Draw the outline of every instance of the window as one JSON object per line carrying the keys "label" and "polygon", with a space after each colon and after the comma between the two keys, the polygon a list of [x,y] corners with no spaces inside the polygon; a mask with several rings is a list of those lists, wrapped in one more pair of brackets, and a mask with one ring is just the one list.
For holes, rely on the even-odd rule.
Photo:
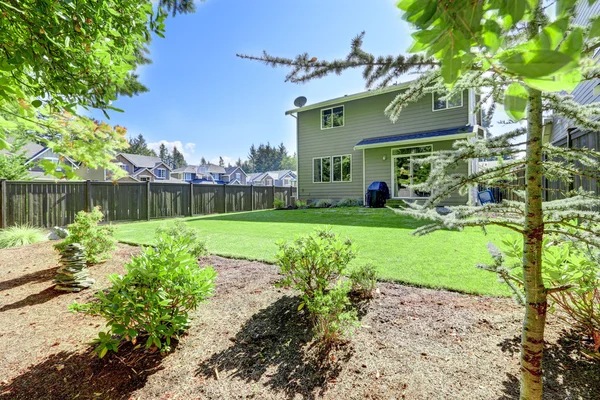
{"label": "window", "polygon": [[344,126],[344,106],[340,106],[321,110],[321,129],[327,129]]}
{"label": "window", "polygon": [[436,92],[432,94],[433,102],[433,111],[448,109],[452,108],[463,107],[463,93],[461,92],[449,97],[449,98],[445,99],[446,93],[440,93]]}
{"label": "window", "polygon": [[313,182],[317,183],[318,182],[330,182],[331,174],[330,168],[331,162],[331,157],[324,157],[322,158],[317,158],[313,159]]}
{"label": "window", "polygon": [[240,174],[239,172],[235,174],[235,179],[241,182],[241,172]]}
{"label": "window", "polygon": [[158,178],[162,178],[162,179],[166,178],[166,169],[162,168],[158,168],[155,170],[155,174]]}
{"label": "window", "polygon": [[284,178],[283,181],[283,185],[286,186],[290,186],[290,179],[288,178]]}
{"label": "window", "polygon": [[192,177],[192,173],[184,173],[184,180],[189,182],[193,180]]}
{"label": "window", "polygon": [[342,156],[332,156],[333,173],[332,182],[351,182],[351,155],[344,155]]}
{"label": "window", "polygon": [[128,172],[128,165],[126,164],[120,164],[120,168],[123,169],[123,170]]}
{"label": "window", "polygon": [[425,158],[431,155],[432,149],[431,145],[424,146],[392,149],[392,162],[394,178],[393,183],[393,197],[410,198],[429,197],[430,193],[416,190],[410,186],[425,182],[428,177],[432,167],[429,163],[425,164],[417,164],[413,162],[417,158]]}
{"label": "window", "polygon": [[265,185],[268,186],[272,186],[273,184],[273,180],[270,178],[266,178],[265,181]]}
{"label": "window", "polygon": [[140,177],[140,181],[145,182],[147,182],[151,180],[151,178],[146,176],[142,176],[144,177]]}

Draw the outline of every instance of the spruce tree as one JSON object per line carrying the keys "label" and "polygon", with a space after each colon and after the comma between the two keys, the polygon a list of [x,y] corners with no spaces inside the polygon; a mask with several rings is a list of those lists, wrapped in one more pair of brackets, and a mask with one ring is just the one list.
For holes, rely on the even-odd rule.
{"label": "spruce tree", "polygon": [[141,133],[139,135],[128,140],[129,147],[126,151],[131,154],[136,154],[148,156],[156,156],[156,152],[152,149],[149,148],[145,139]]}
{"label": "spruce tree", "polygon": [[224,161],[222,157],[219,157],[219,161],[218,164],[220,167],[224,167],[225,165]]}
{"label": "spruce tree", "polygon": [[178,150],[176,146],[174,146],[173,149],[171,156],[170,155],[171,168],[175,169],[183,167],[187,165],[187,163],[184,157],[183,153],[182,153]]}
{"label": "spruce tree", "polygon": [[[573,24],[577,0],[559,0],[555,2],[556,14],[550,16],[550,8],[540,0],[459,0],[443,3],[436,0],[403,0],[398,3],[404,17],[415,29],[410,56],[396,55],[376,57],[362,49],[362,34],[353,40],[350,54],[344,59],[323,61],[304,53],[293,59],[272,56],[266,52],[260,57],[239,55],[244,58],[259,60],[271,66],[285,66],[292,69],[285,80],[300,83],[349,69],[361,68],[368,88],[383,88],[407,72],[417,72],[421,75],[408,89],[398,94],[384,111],[394,123],[400,118],[402,108],[424,96],[438,91],[450,96],[467,89],[475,89],[480,95],[475,111],[488,104],[492,113],[496,104],[502,105],[513,121],[525,121],[527,127],[488,139],[458,142],[454,151],[441,151],[426,159],[415,160],[416,163],[430,163],[432,167],[427,181],[413,188],[433,193],[422,205],[413,205],[403,213],[431,220],[431,224],[419,228],[416,233],[420,235],[444,228],[461,230],[466,227],[496,225],[518,233],[523,238],[522,283],[525,293],[525,310],[521,335],[521,399],[542,399],[544,332],[549,293],[569,289],[565,287],[545,287],[542,278],[542,242],[547,235],[554,235],[600,248],[600,214],[593,210],[600,207],[598,194],[579,190],[563,199],[543,202],[542,180],[572,182],[575,176],[596,180],[600,178],[597,166],[600,155],[596,150],[559,148],[542,142],[543,112],[570,119],[581,130],[600,130],[600,104],[579,105],[569,94],[580,82],[600,77],[600,69],[593,55],[600,46],[600,17],[594,15],[586,28]],[[438,204],[456,190],[465,193],[478,185],[497,186],[503,181],[514,182],[506,185],[522,199],[481,206],[468,205],[452,207],[449,215],[441,215],[435,210]],[[525,157],[511,157],[500,165],[465,176],[453,173],[455,167],[472,159],[520,155],[525,147]],[[515,182],[512,178],[517,172],[524,173],[525,180]],[[597,0],[583,0],[591,5]]]}

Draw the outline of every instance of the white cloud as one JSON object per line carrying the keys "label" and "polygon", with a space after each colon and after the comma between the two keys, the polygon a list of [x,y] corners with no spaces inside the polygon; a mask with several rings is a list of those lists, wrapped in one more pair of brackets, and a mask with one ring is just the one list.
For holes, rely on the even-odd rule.
{"label": "white cloud", "polygon": [[180,141],[175,141],[171,142],[164,140],[160,140],[162,141],[156,142],[148,143],[148,147],[156,151],[158,155],[161,144],[164,144],[169,151],[172,151],[175,146],[178,150],[183,153],[186,160],[189,163],[195,152],[195,148],[196,144],[194,143],[186,143],[184,144]]}

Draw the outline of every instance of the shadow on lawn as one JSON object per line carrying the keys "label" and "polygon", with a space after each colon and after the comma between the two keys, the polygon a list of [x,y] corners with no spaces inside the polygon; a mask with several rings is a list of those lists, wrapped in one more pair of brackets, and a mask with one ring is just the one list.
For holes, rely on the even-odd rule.
{"label": "shadow on lawn", "polygon": [[[71,399],[129,399],[132,392],[144,386],[149,376],[155,373],[161,369],[162,356],[158,352],[142,357],[144,353],[138,350],[132,352],[132,346],[126,344],[119,350],[118,357],[109,354],[104,359],[93,358],[90,351],[77,353],[64,351],[55,354],[47,358],[42,362],[31,367],[6,385],[0,385],[0,399],[34,399],[38,400]],[[135,359],[129,366],[125,364],[124,359]]]}
{"label": "shadow on lawn", "polygon": [[[569,399],[597,400],[600,392],[600,363],[586,358],[581,355],[580,335],[573,332],[568,332],[556,342],[545,346],[543,363],[544,369],[544,399],[554,399],[558,400]],[[504,394],[497,400],[507,400],[519,398],[519,377],[508,373],[504,383]],[[515,355],[519,352],[520,336],[516,336],[511,339],[506,339],[500,346],[503,351]]]}
{"label": "shadow on lawn", "polygon": [[326,391],[328,383],[334,380],[341,371],[343,363],[352,356],[352,351],[347,346],[336,350],[337,361],[331,361],[331,355],[324,352],[311,342],[313,337],[311,324],[306,313],[297,312],[301,298],[285,296],[252,316],[235,336],[234,346],[215,354],[200,364],[196,374],[209,378],[215,378],[215,369],[221,373],[235,371],[231,376],[249,382],[259,382],[264,377],[264,385],[284,394],[290,399],[299,394],[305,399],[316,399]]}
{"label": "shadow on lawn", "polygon": [[30,283],[39,283],[49,281],[55,276],[56,271],[59,267],[55,267],[47,269],[38,271],[29,274],[23,275],[13,279],[0,282],[0,291],[8,290]]}
{"label": "shadow on lawn", "polygon": [[396,215],[392,210],[386,209],[352,208],[324,208],[319,209],[277,210],[269,210],[213,215],[187,219],[186,222],[203,221],[248,222],[308,224],[353,226],[377,227],[404,229],[415,229],[430,222],[416,219],[406,216]]}

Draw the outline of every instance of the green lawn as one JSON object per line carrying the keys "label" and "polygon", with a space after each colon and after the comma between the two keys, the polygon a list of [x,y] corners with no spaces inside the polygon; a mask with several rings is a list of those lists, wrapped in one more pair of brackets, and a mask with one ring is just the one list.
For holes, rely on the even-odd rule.
{"label": "green lawn", "polygon": [[[378,266],[381,278],[422,286],[448,289],[462,292],[504,296],[509,294],[508,290],[498,282],[495,275],[475,268],[476,263],[490,261],[486,246],[487,241],[497,241],[505,232],[498,229],[490,229],[487,236],[480,229],[472,228],[462,232],[438,231],[424,237],[415,237],[410,233],[423,222],[397,215],[389,209],[335,208],[331,209],[274,210],[195,217],[182,220],[201,231],[206,236],[210,252],[220,256],[253,259],[273,262],[277,251],[276,242],[280,240],[290,240],[299,235],[305,234],[320,226],[331,226],[335,232],[352,239],[358,247],[359,255],[355,263],[371,262]],[[152,244],[155,228],[170,221],[168,219],[117,225],[116,235],[119,240],[141,244]]]}

